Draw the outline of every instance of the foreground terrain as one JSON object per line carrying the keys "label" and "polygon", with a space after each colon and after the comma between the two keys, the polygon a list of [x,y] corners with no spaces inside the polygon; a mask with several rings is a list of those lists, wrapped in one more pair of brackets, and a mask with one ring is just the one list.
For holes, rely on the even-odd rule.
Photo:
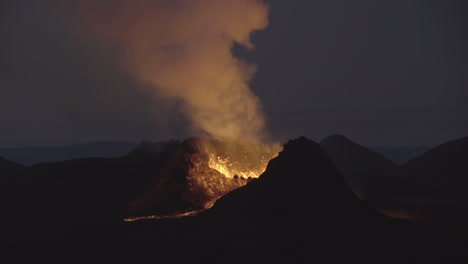
{"label": "foreground terrain", "polygon": [[[456,263],[468,260],[468,234],[467,229],[391,218],[371,208],[355,194],[332,162],[318,144],[304,137],[300,137],[286,143],[278,156],[269,162],[267,169],[260,178],[251,181],[246,185],[230,192],[217,201],[213,207],[196,215],[188,217],[124,222],[122,212],[155,177],[157,169],[170,159],[170,152],[160,152],[157,163],[145,154],[142,150],[122,159],[84,160],[44,166],[35,170],[9,165],[8,173],[9,177],[3,191],[5,206],[7,214],[2,223],[4,228],[3,247],[12,256],[104,256],[111,261],[127,256],[141,256],[184,261],[219,260],[267,261],[282,260],[327,263],[342,263],[346,261],[362,263]],[[36,181],[38,177],[43,177],[42,181]],[[83,165],[88,164],[88,172]]]}

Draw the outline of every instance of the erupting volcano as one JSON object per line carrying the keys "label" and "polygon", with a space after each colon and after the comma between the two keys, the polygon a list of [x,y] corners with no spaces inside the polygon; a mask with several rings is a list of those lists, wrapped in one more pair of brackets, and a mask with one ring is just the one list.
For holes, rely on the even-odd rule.
{"label": "erupting volcano", "polygon": [[[125,1],[113,2],[111,6],[102,1],[81,3],[72,10],[73,24],[80,36],[114,57],[123,70],[135,77],[140,86],[149,88],[156,98],[181,102],[180,109],[190,122],[190,134],[208,139],[192,138],[183,143],[162,171],[148,192],[158,194],[148,194],[135,203],[131,211],[143,213],[156,212],[160,215],[171,215],[196,211],[209,208],[216,199],[233,189],[246,184],[249,179],[260,177],[269,162],[282,149],[278,143],[272,143],[266,132],[265,119],[260,102],[248,86],[256,70],[256,66],[236,57],[232,52],[234,45],[250,50],[254,48],[251,38],[252,32],[264,29],[268,23],[269,6],[258,0],[219,1],[215,0],[186,1],[158,1],[140,0],[131,2]],[[117,50],[120,54],[111,54]]]}
{"label": "erupting volcano", "polygon": [[[190,134],[208,140],[194,139],[195,143],[189,149],[182,147],[172,160],[183,158],[180,165],[185,168],[181,186],[173,190],[160,182],[170,182],[173,174],[180,169],[168,164],[163,169],[153,188],[162,189],[153,202],[166,214],[174,209],[185,212],[210,207],[214,200],[229,191],[245,184],[250,178],[257,178],[263,173],[269,160],[276,156],[282,147],[277,143],[272,143],[266,132],[265,119],[259,100],[250,89],[249,84],[257,67],[232,54],[234,44],[249,50],[254,48],[251,38],[252,32],[264,29],[268,23],[268,6],[261,1],[255,0],[223,1],[210,0],[192,1],[185,0],[173,1],[158,1],[140,0],[134,2],[118,1],[109,6],[104,1],[81,3],[71,10],[73,25],[79,36],[111,55],[123,71],[134,76],[140,87],[149,88],[156,98],[181,102],[179,110],[184,113],[190,123]],[[182,197],[169,199],[172,205],[162,206],[167,199],[160,198],[174,191]],[[120,54],[111,54],[117,50]]]}
{"label": "erupting volcano", "polygon": [[151,185],[136,201],[129,206],[126,213],[126,221],[131,221],[152,218],[158,218],[179,217],[197,213],[210,208],[218,199],[234,189],[244,186],[252,179],[257,178],[265,171],[269,160],[277,156],[281,148],[277,145],[271,145],[242,142],[231,142],[198,138],[190,138],[185,140],[176,148]]}
{"label": "erupting volcano", "polygon": [[[32,1],[4,0],[0,6],[0,122],[0,185],[3,233],[0,242],[6,257],[64,256],[70,259],[83,256],[104,256],[113,263],[136,257],[185,263],[227,259],[319,263],[450,263],[451,257],[463,257],[462,263],[468,263],[468,148],[466,103],[468,80],[466,71],[468,36],[459,35],[464,27],[460,5],[435,3],[457,1],[291,1],[269,0],[58,0]],[[463,137],[431,149],[417,144],[434,144],[457,134]],[[413,157],[404,163],[394,162],[392,157]],[[319,143],[308,138],[328,136]]]}

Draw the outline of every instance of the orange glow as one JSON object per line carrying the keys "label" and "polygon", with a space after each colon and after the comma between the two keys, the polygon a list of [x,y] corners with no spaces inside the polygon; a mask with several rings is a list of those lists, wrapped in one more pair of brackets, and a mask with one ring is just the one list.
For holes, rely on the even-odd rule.
{"label": "orange glow", "polygon": [[258,178],[265,170],[269,161],[278,155],[282,148],[279,144],[264,144],[256,142],[234,141],[223,142],[223,144],[209,143],[207,142],[202,147],[208,156],[208,164],[209,168],[214,169],[228,178],[240,177],[245,179],[252,178]]}
{"label": "orange glow", "polygon": [[435,220],[425,216],[416,214],[415,213],[402,210],[395,210],[376,208],[378,207],[374,208],[374,209],[392,218],[402,219],[406,219],[419,222],[423,222],[433,224],[440,224]]}
{"label": "orange glow", "polygon": [[126,222],[131,222],[143,220],[158,219],[178,218],[179,218],[196,215],[198,213],[205,210],[196,210],[198,211],[194,211],[184,212],[179,214],[163,215],[153,215],[145,216],[129,217],[122,219]]}
{"label": "orange glow", "polygon": [[214,169],[222,174],[228,178],[241,177],[245,179],[252,178],[258,178],[265,170],[269,160],[277,156],[278,152],[272,151],[268,153],[263,153],[259,160],[241,162],[239,158],[249,159],[248,155],[241,157],[232,158],[228,156],[224,155],[218,155],[214,153],[210,153],[209,156],[208,166],[212,169]]}

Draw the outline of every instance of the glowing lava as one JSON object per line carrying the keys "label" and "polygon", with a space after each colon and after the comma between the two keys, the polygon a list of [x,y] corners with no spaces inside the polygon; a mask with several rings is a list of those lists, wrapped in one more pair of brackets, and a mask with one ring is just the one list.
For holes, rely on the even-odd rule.
{"label": "glowing lava", "polygon": [[234,141],[225,143],[213,142],[211,144],[207,142],[202,146],[209,159],[208,164],[209,168],[213,169],[224,175],[226,177],[231,179],[241,177],[245,179],[254,178],[258,178],[265,170],[269,161],[278,155],[282,148],[279,144],[263,144]]}

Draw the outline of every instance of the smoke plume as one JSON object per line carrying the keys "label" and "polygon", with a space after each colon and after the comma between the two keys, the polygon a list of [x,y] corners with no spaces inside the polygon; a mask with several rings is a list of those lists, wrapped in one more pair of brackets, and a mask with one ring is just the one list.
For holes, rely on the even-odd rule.
{"label": "smoke plume", "polygon": [[132,74],[140,81],[154,88],[159,96],[181,100],[183,104],[183,111],[191,121],[195,132],[205,134],[217,139],[239,139],[260,140],[264,134],[265,121],[258,98],[250,91],[249,82],[255,72],[255,65],[249,64],[233,55],[232,50],[234,43],[249,49],[255,48],[250,38],[253,32],[264,29],[268,23],[268,6],[258,0],[147,0],[129,1],[119,0],[111,1],[78,1],[68,10],[73,10],[75,25],[84,40],[90,41],[101,50],[109,54],[128,72]]}

